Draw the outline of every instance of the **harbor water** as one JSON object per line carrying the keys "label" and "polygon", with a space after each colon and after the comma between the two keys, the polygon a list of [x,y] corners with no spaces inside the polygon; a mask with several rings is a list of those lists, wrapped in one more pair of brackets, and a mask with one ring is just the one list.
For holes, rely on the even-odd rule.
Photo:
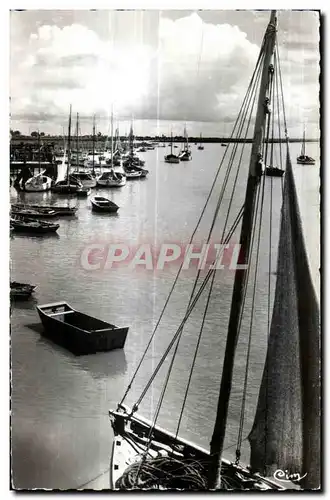
{"label": "harbor water", "polygon": [[[206,144],[203,152],[192,146],[192,161],[169,165],[163,161],[168,148],[157,148],[140,154],[150,175],[144,179],[128,181],[125,187],[114,189],[96,189],[91,195],[107,196],[120,207],[117,215],[93,213],[89,200],[64,197],[50,193],[18,193],[11,187],[11,202],[78,205],[76,217],[59,217],[60,228],[54,236],[11,235],[11,280],[38,285],[34,300],[13,304],[11,310],[12,415],[11,419],[12,479],[14,488],[23,489],[41,488],[46,489],[108,488],[112,433],[107,410],[115,408],[122,397],[149,340],[172,286],[178,267],[175,263],[161,269],[147,269],[142,265],[130,269],[128,261],[111,269],[101,264],[99,269],[90,269],[83,258],[94,243],[106,247],[113,243],[126,245],[134,252],[142,243],[158,250],[163,243],[187,245],[203,208],[215,174],[226,149],[219,144]],[[233,270],[218,270],[179,435],[208,449],[213,428],[219,388],[233,282]],[[247,436],[253,420],[266,349],[269,275],[273,292],[276,276],[276,252],[281,208],[282,182],[280,178],[265,178],[265,209],[262,222],[260,259],[256,297],[243,436]],[[40,336],[42,329],[35,305],[63,300],[78,310],[116,325],[130,327],[124,350],[78,357]],[[296,165],[295,159],[300,152],[300,143],[290,146],[307,248],[316,291],[319,297],[320,220],[319,205],[319,144],[308,143],[306,149],[316,160],[315,166]],[[125,401],[129,406],[135,403],[180,323],[188,303],[197,268],[190,266],[181,275],[153,343]],[[159,418],[159,425],[175,432],[206,301],[204,293],[184,330]],[[234,458],[240,417],[250,319],[251,295],[249,291],[237,355],[226,442],[226,457]],[[139,412],[148,418],[153,416],[169,364],[168,360],[140,405]],[[223,165],[217,185],[194,239],[197,244],[205,241],[225,173]],[[229,225],[233,222],[244,200],[249,152],[247,148],[235,192]],[[229,189],[224,198],[212,240],[219,243],[231,197]],[[272,187],[271,245],[274,251],[270,264],[268,254],[270,227],[270,191]],[[242,459],[248,460],[248,445],[244,439]],[[228,183],[233,185],[235,174],[233,170]],[[238,241],[237,231],[232,239]]]}

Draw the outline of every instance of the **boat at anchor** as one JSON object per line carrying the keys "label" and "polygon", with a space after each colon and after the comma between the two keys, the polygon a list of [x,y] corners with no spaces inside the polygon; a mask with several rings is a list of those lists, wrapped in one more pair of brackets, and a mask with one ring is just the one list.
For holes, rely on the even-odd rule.
{"label": "boat at anchor", "polygon": [[78,311],[73,308],[64,301],[37,306],[38,313],[44,328],[42,335],[66,348],[76,355],[92,354],[97,352],[108,351],[115,349],[121,349],[124,347],[128,331],[127,327],[121,328]]}

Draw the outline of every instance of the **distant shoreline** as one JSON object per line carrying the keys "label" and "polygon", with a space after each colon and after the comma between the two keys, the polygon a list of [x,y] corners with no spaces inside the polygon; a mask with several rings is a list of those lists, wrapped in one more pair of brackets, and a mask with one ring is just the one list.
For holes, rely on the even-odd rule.
{"label": "distant shoreline", "polygon": [[[254,142],[252,138],[244,139],[231,138],[203,137],[202,140],[198,137],[190,137],[188,140],[189,143],[244,143],[242,142],[250,143]],[[134,142],[151,142],[170,143],[171,139],[170,137],[148,136],[134,136]],[[38,143],[38,138],[36,137],[20,135],[18,136],[12,136],[10,140],[11,145],[16,145],[30,143]],[[63,145],[64,136],[59,136],[41,135],[40,140],[44,143],[54,143]],[[106,136],[102,135],[95,137],[95,143],[99,146],[111,139]],[[80,144],[92,141],[92,135],[86,135],[84,136],[79,136],[79,140]],[[178,136],[173,137],[173,143],[181,143],[185,141],[184,137]],[[286,143],[286,138],[277,139],[276,138],[267,142],[269,143]],[[289,138],[289,143],[298,143],[302,142],[302,138]],[[321,139],[306,139],[306,142],[319,142]],[[120,139],[123,142],[127,141],[127,136],[121,136]],[[73,146],[75,142],[75,138],[74,136],[71,138]]]}

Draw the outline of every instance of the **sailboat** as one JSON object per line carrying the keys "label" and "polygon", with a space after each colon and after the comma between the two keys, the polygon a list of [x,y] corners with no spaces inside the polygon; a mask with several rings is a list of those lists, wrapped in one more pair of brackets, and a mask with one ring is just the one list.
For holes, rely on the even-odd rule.
{"label": "sailboat", "polygon": [[305,134],[305,128],[303,134],[303,138],[300,156],[297,157],[297,163],[299,164],[310,165],[314,165],[315,163],[315,159],[306,155]]}
{"label": "sailboat", "polygon": [[178,156],[173,153],[173,134],[171,130],[171,140],[170,144],[171,150],[170,154],[167,155],[166,154],[164,158],[165,162],[170,163],[180,163],[180,160]]}
{"label": "sailboat", "polygon": [[126,183],[126,176],[122,173],[114,171],[113,164],[114,160],[113,133],[113,111],[111,114],[111,153],[110,151],[111,156],[110,171],[104,172],[97,178],[97,185],[104,187],[123,187]]}
{"label": "sailboat", "polygon": [[[96,181],[94,177],[89,173],[85,171],[81,171],[79,167],[80,163],[79,156],[79,115],[77,112],[76,119],[76,160],[75,162],[77,166],[77,170],[73,171],[69,176],[70,181],[74,183],[77,179],[81,183],[83,187],[88,189],[92,188],[96,186]],[[84,189],[81,193],[87,193]]]}
{"label": "sailboat", "polygon": [[70,177],[71,155],[71,123],[72,107],[70,104],[68,131],[67,157],[67,162],[66,179],[57,181],[53,187],[52,186],[52,191],[59,194],[75,194],[79,190],[83,189],[82,183],[77,179]]}
{"label": "sailboat", "polygon": [[53,184],[53,180],[49,176],[45,175],[45,170],[41,173],[41,153],[40,134],[38,134],[39,166],[39,173],[30,178],[25,181],[21,178],[19,185],[22,190],[28,192],[44,192],[50,190]]}
{"label": "sailboat", "polygon": [[144,161],[134,154],[134,141],[133,126],[131,125],[129,137],[129,154],[123,160],[123,168],[127,179],[133,179],[137,178],[146,177],[148,173],[149,173],[147,169],[141,168],[144,163]]}
{"label": "sailboat", "polygon": [[[273,122],[267,104],[275,100],[275,90],[281,92],[282,86],[277,84],[281,74],[276,33],[277,29],[276,11],[272,11],[255,69],[231,137],[234,143],[242,134],[242,124],[254,109],[255,101],[257,106],[244,203],[242,207],[234,207],[226,189],[235,190],[239,170],[231,172],[233,156],[230,156],[226,173],[234,178],[234,186],[225,179],[210,226],[207,243],[211,241],[214,226],[225,199],[229,205],[220,243],[228,245],[236,229],[240,227],[240,247],[238,263],[234,271],[232,296],[216,413],[210,447],[206,449],[180,437],[180,430],[209,305],[212,298],[212,289],[223,252],[219,251],[208,270],[203,274],[198,271],[186,310],[163,355],[154,369],[142,392],[133,405],[124,404],[149,350],[152,346],[160,322],[167,307],[167,300],[143,355],[117,408],[109,411],[114,437],[111,461],[110,481],[112,489],[201,490],[235,489],[242,490],[284,490],[294,488],[315,489],[320,487],[320,353],[319,308],[311,278],[299,211],[298,202],[289,150],[289,140],[285,122],[283,94],[281,97],[281,107],[277,108],[278,122],[284,124],[286,159],[286,174],[284,180],[276,275],[273,301],[268,293],[268,309],[265,336],[268,346],[253,425],[248,437],[251,450],[249,466],[241,462],[244,421],[246,417],[246,397],[249,391],[249,365],[252,348],[259,259],[265,254],[265,245],[260,252],[260,231],[265,222],[262,218],[265,207],[275,211],[273,198],[265,195],[266,187],[273,188],[272,179],[262,175],[261,160],[269,164],[269,131]],[[195,348],[178,412],[178,420],[175,433],[162,428],[158,422],[174,362],[180,351],[179,346],[188,319],[202,295],[206,297],[200,331],[196,340],[189,334],[189,345],[195,344]],[[249,333],[245,340],[247,346],[241,390],[241,406],[237,418],[239,422],[235,460],[224,458],[224,441],[228,426],[228,411],[232,388],[236,354],[243,316],[249,308]],[[141,415],[143,401],[159,372],[162,376],[159,399],[153,402],[154,414],[151,420]],[[190,242],[192,242],[216,186],[220,170],[226,164],[222,160]],[[269,291],[271,286],[273,244],[269,236]],[[239,146],[247,148],[248,127]],[[241,168],[240,154],[237,154],[237,169]],[[182,269],[181,265],[172,288],[170,296]],[[232,209],[236,216],[229,220],[229,213]],[[253,100],[259,86],[259,100]],[[219,365],[223,354],[219,351]],[[177,397],[177,384],[173,392]],[[168,373],[160,372],[162,366]],[[215,325],[218,337],[219,325]]]}
{"label": "sailboat", "polygon": [[186,127],[184,129],[184,138],[185,140],[183,150],[179,153],[178,158],[179,156],[180,161],[190,161],[191,159],[191,151],[189,147],[189,143]]}
{"label": "sailboat", "polygon": [[202,134],[200,134],[200,142],[197,148],[199,150],[204,150],[204,147],[202,143]]}

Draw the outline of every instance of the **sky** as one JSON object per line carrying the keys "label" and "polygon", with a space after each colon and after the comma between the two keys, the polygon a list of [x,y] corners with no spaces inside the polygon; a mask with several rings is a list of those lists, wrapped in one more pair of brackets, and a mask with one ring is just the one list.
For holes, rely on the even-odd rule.
{"label": "sky", "polygon": [[[26,133],[37,130],[52,134],[62,134],[67,125],[70,103],[74,114],[79,112],[81,133],[92,133],[92,115],[96,114],[97,131],[109,133],[109,115],[112,108],[121,133],[126,133],[132,118],[136,135],[169,134],[172,128],[174,134],[182,134],[185,122],[189,135],[229,136],[238,113],[258,56],[262,39],[269,20],[270,11],[172,10],[134,10],[130,11],[104,10],[28,10],[10,12],[10,94],[11,128]],[[304,126],[308,137],[319,137],[319,15],[316,11],[278,11],[278,37],[288,129],[291,137],[301,137]]]}

